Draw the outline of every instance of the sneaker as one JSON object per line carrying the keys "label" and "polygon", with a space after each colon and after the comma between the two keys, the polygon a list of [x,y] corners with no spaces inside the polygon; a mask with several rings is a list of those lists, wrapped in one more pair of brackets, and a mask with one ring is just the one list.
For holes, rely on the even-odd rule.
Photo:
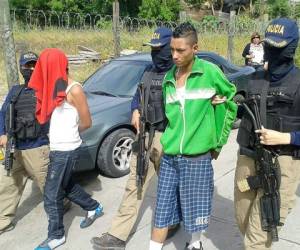
{"label": "sneaker", "polygon": [[173,225],[169,227],[167,237],[166,239],[170,239],[171,238],[179,231],[180,227],[180,223]]}
{"label": "sneaker", "polygon": [[202,244],[201,240],[200,243],[200,248],[196,248],[194,247],[191,249],[188,248],[189,244],[190,243],[186,243],[186,245],[184,249],[185,250],[204,250]]}
{"label": "sneaker", "polygon": [[87,212],[85,218],[81,221],[80,225],[80,228],[85,228],[89,226],[98,218],[103,215],[103,207],[100,203],[99,205],[95,210],[95,214],[89,217]]}
{"label": "sneaker", "polygon": [[66,239],[65,241],[65,236],[61,237],[63,238],[57,239],[47,239],[40,244],[39,246],[34,249],[35,250],[51,250],[56,248],[60,246],[65,243]]}
{"label": "sneaker", "polygon": [[6,232],[13,230],[15,226],[13,223],[10,223],[10,224],[5,227],[6,228],[0,229],[0,235]]}
{"label": "sneaker", "polygon": [[102,237],[94,237],[91,239],[91,243],[93,244],[94,249],[101,250],[125,250],[126,243],[123,241],[112,235],[108,233],[106,233],[101,236]]}

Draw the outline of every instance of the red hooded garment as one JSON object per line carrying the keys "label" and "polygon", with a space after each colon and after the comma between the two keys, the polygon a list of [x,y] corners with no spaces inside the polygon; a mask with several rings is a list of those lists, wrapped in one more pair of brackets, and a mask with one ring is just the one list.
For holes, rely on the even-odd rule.
{"label": "red hooded garment", "polygon": [[67,72],[68,62],[67,58],[63,52],[58,49],[54,48],[49,48],[44,50],[43,50],[37,62],[29,83],[29,87],[35,90],[36,94],[37,101],[36,110],[36,117],[40,124],[44,124],[49,120],[54,109],[61,104],[64,100],[66,96],[65,91],[67,87]]}

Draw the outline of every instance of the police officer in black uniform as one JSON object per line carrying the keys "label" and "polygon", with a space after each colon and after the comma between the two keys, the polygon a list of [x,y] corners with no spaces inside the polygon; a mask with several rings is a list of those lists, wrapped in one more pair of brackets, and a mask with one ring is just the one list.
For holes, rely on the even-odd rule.
{"label": "police officer in black uniform", "polygon": [[8,177],[4,167],[0,167],[0,234],[14,228],[13,220],[28,177],[32,178],[38,185],[42,193],[45,182],[49,160],[48,156],[49,154],[48,128],[47,125],[43,127],[39,126],[35,118],[35,102],[36,102],[34,90],[27,87],[32,73],[38,58],[36,54],[32,52],[26,52],[20,56],[19,64],[21,73],[24,79],[24,85],[16,85],[11,88],[2,106],[0,114],[0,146],[5,147],[7,142],[8,122],[9,116],[8,108],[11,102],[13,102],[15,111],[13,119],[15,127],[14,134],[16,138],[16,149],[14,154],[13,167],[11,171],[11,175]]}
{"label": "police officer in black uniform", "polygon": [[[164,115],[162,93],[162,81],[166,72],[173,66],[173,63],[170,46],[170,42],[172,35],[172,31],[164,26],[156,29],[150,42],[143,44],[151,46],[151,54],[153,67],[146,69],[142,81],[145,86],[145,113],[147,122],[156,125],[149,130],[154,129],[154,136],[152,144],[149,150],[150,154],[150,160],[147,175],[144,182],[141,197],[143,198],[151,179],[155,175],[155,171],[159,166],[160,158],[162,149],[160,142],[161,133],[164,129]],[[136,172],[136,167],[137,161],[135,153],[130,161],[130,172],[122,202],[116,215],[113,220],[111,228],[108,232],[100,237],[94,237],[91,241],[95,249],[125,249],[127,239],[136,221],[142,201],[137,199]],[[139,133],[140,113],[139,109],[140,99],[140,94],[138,89],[131,103],[132,117],[132,124]],[[170,237],[178,228],[178,226],[171,230]],[[148,131],[150,135],[152,131]]]}
{"label": "police officer in black uniform", "polygon": [[[271,145],[270,148],[279,154],[278,160],[281,173],[281,182],[279,190],[281,199],[280,208],[280,222],[283,223],[294,205],[296,192],[300,178],[300,69],[294,65],[294,58],[299,38],[299,30],[296,22],[286,18],[280,18],[272,20],[266,29],[264,41],[266,57],[269,62],[267,76],[262,79],[262,72],[258,73],[254,76],[254,80],[249,83],[249,88],[247,95],[257,98],[261,121],[264,127],[256,133],[260,133],[260,140],[262,144]],[[272,239],[270,233],[263,230],[261,222],[260,197],[263,195],[262,189],[250,190],[249,183],[244,181],[250,176],[256,176],[256,172],[253,152],[254,148],[255,133],[251,120],[248,115],[244,112],[237,139],[240,147],[235,175],[235,193],[234,197],[235,209],[235,214],[238,226],[244,238],[244,249],[257,249],[261,250],[266,249],[271,249]]]}

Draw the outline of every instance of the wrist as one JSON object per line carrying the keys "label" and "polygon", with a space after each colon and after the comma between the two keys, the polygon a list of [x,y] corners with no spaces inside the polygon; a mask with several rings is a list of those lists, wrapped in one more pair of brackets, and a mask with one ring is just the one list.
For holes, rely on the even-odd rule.
{"label": "wrist", "polygon": [[284,134],[283,139],[283,144],[291,144],[291,133],[284,133],[283,136]]}
{"label": "wrist", "polygon": [[139,115],[139,110],[138,109],[134,109],[132,113],[132,114]]}

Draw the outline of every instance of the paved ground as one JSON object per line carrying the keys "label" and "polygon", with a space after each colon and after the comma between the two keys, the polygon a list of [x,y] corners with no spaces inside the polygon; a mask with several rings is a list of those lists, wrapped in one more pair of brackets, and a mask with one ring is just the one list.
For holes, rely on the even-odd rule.
{"label": "paved ground", "polygon": [[[217,249],[226,250],[238,250],[242,249],[241,240],[238,230],[235,224],[233,213],[233,181],[237,147],[235,141],[236,129],[231,135],[228,143],[222,152],[218,160],[214,162],[215,174],[215,189],[213,218],[209,229],[205,236],[205,250],[213,250]],[[122,196],[127,177],[116,179],[112,179],[99,176],[94,172],[80,174],[81,183],[85,188],[89,192],[97,199],[103,203],[105,210],[104,216],[96,221],[92,226],[84,230],[80,229],[79,225],[81,218],[84,214],[80,208],[74,205],[65,217],[65,224],[67,235],[67,244],[57,249],[66,250],[86,250],[91,249],[90,238],[94,236],[99,235],[107,231],[110,225],[111,220],[117,209]],[[42,197],[39,193],[37,188],[30,180],[27,185],[19,207],[16,220],[17,224],[15,230],[11,231],[0,236],[0,250],[31,250],[46,237],[47,227],[46,215],[43,209]],[[150,236],[151,225],[155,199],[156,179],[154,179],[145,199],[137,224],[131,237],[127,245],[127,250],[147,250]],[[298,215],[300,212],[300,189],[298,189],[297,196],[297,206],[290,215],[283,230],[280,233],[280,239],[279,243],[275,244],[273,249],[278,250],[293,250],[300,249],[300,220]],[[173,250],[177,249],[181,250],[188,239],[182,229],[172,240],[166,243],[164,250]]]}

